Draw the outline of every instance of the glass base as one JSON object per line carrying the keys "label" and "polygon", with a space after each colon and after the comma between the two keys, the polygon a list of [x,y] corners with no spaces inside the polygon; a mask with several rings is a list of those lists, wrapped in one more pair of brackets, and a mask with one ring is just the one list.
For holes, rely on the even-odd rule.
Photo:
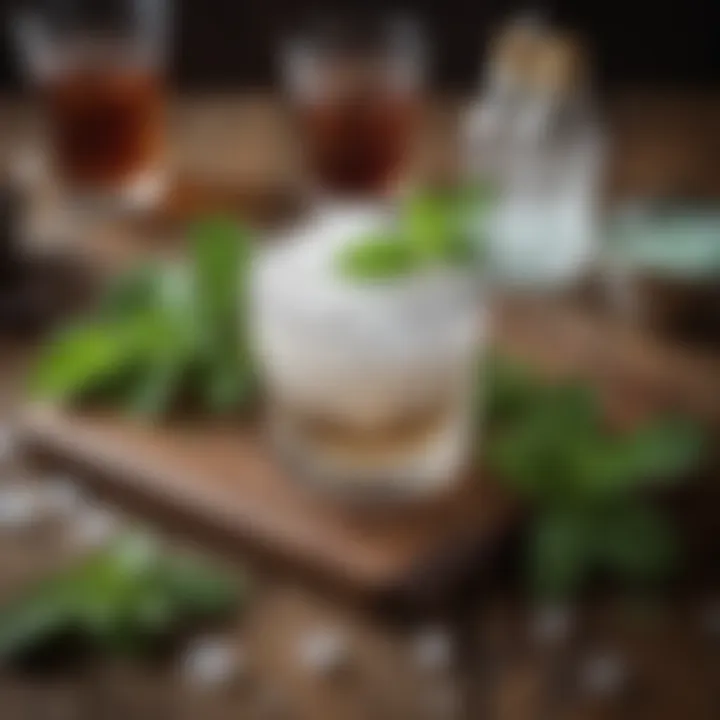
{"label": "glass base", "polygon": [[407,437],[400,442],[389,436],[382,442],[364,442],[360,439],[340,441],[337,437],[332,440],[312,434],[289,414],[276,411],[270,417],[271,440],[280,460],[300,482],[323,495],[348,504],[364,506],[379,506],[414,503],[434,498],[450,490],[459,482],[469,454],[469,424],[459,412],[448,413],[429,426],[418,428],[417,438]]}

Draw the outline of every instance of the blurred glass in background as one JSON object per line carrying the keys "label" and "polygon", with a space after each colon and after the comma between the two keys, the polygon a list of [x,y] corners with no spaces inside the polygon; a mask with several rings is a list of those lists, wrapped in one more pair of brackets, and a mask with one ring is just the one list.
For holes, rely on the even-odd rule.
{"label": "blurred glass in background", "polygon": [[337,20],[327,20],[289,41],[282,55],[283,72],[292,103],[297,111],[304,154],[314,187],[322,196],[371,197],[389,194],[402,183],[414,142],[424,78],[424,50],[418,26],[409,17],[358,19],[348,16]]}
{"label": "blurred glass in background", "polygon": [[158,201],[165,188],[164,147],[164,74],[169,36],[168,2],[163,0],[69,0],[61,3],[41,0],[15,18],[14,28],[22,61],[29,81],[38,92],[48,139],[49,164],[53,174],[72,200],[107,201],[124,208],[146,207]]}
{"label": "blurred glass in background", "polygon": [[465,155],[469,174],[487,181],[498,190],[498,202],[490,230],[492,260],[500,276],[513,282],[555,286],[580,278],[594,258],[597,236],[596,215],[602,164],[602,135],[592,99],[586,50],[578,39],[548,27],[536,18],[522,18],[503,29],[492,42],[481,94],[468,115],[466,133],[468,151]]}

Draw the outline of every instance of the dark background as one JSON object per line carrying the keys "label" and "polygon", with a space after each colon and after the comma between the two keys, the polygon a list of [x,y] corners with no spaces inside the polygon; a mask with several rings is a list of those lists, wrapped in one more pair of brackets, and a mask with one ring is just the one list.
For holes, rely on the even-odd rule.
{"label": "dark background", "polygon": [[[403,5],[392,5],[379,0],[325,2],[335,9],[352,6],[411,9],[421,20],[434,46],[434,67],[437,84],[448,89],[466,89],[474,83],[488,34],[501,20],[527,8],[545,10],[557,23],[580,30],[590,42],[600,85],[611,89],[639,85],[720,88],[720,0],[562,0],[542,5],[524,5],[503,0],[409,0]],[[309,15],[322,9],[324,4],[311,0],[183,0],[175,3],[176,42],[173,75],[180,86],[189,89],[216,89],[266,85],[275,79],[273,52],[280,38]],[[0,90],[13,90],[19,87],[14,54],[7,31],[0,46]],[[11,0],[0,0],[0,8],[6,19],[15,3]]]}

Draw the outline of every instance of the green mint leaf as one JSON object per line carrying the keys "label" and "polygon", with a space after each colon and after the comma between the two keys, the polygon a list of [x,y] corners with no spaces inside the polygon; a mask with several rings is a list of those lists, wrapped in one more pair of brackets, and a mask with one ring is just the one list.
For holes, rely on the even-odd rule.
{"label": "green mint leaf", "polygon": [[391,233],[386,234],[376,234],[360,239],[345,247],[339,254],[338,261],[340,270],[345,277],[357,280],[382,280],[406,276],[417,268],[416,260],[410,247],[403,239]]}
{"label": "green mint leaf", "polygon": [[192,257],[196,298],[196,306],[201,322],[206,325],[209,332],[218,334],[230,332],[234,334],[238,331],[235,323],[237,319],[241,294],[244,290],[245,274],[249,267],[251,251],[247,232],[232,219],[214,218],[197,224],[191,231]]}
{"label": "green mint leaf", "polygon": [[101,300],[97,311],[96,318],[109,322],[126,318],[135,314],[144,312],[155,303],[162,277],[162,269],[155,264],[144,263],[126,272],[112,282]]}
{"label": "green mint leaf", "polygon": [[67,595],[61,586],[54,587],[47,584],[34,593],[0,609],[0,660],[11,660],[18,656],[25,655],[62,634],[72,627],[73,619],[72,607],[67,600]]}
{"label": "green mint leaf", "polygon": [[402,231],[413,251],[422,263],[429,263],[446,260],[448,244],[453,236],[457,231],[455,224],[457,220],[453,212],[453,205],[449,200],[438,195],[422,194],[416,194],[407,200],[401,218],[401,225]]}
{"label": "green mint leaf", "polygon": [[588,461],[583,471],[587,489],[600,495],[607,496],[624,493],[652,484],[678,482],[683,474],[697,465],[703,453],[705,443],[703,433],[692,424],[678,420],[660,420],[627,435],[610,435],[599,437],[596,444],[598,449]]}
{"label": "green mint leaf", "polygon": [[166,268],[161,280],[155,304],[152,309],[163,332],[164,342],[156,348],[154,353],[148,356],[133,378],[126,380],[125,406],[133,414],[149,419],[155,419],[167,413],[175,404],[181,394],[188,375],[188,366],[197,350],[198,334],[193,304],[194,300],[191,278],[187,268],[180,266]]}
{"label": "green mint leaf", "polygon": [[[504,406],[511,411],[504,423],[499,426],[487,452],[487,459],[491,467],[496,470],[504,482],[535,502],[551,505],[579,499],[586,495],[586,470],[602,453],[600,442],[604,436],[599,421],[599,414],[592,393],[577,385],[548,386],[541,390],[528,385],[519,385],[509,377],[516,384],[507,386],[512,394],[505,396],[513,404]],[[522,394],[529,389],[532,402],[524,402]]]}
{"label": "green mint leaf", "polygon": [[247,582],[230,576],[189,555],[174,555],[166,558],[161,570],[164,583],[178,601],[178,605],[182,612],[195,617],[225,613],[233,609],[241,601],[248,591]]}
{"label": "green mint leaf", "polygon": [[594,557],[594,550],[592,533],[585,514],[571,509],[556,509],[538,514],[534,521],[531,531],[529,547],[529,571],[534,592],[541,597],[554,600],[565,599],[578,591],[587,578],[592,568]]}
{"label": "green mint leaf", "polygon": [[247,360],[239,357],[238,353],[230,352],[214,359],[214,364],[209,367],[206,376],[206,381],[203,388],[205,402],[209,410],[218,413],[226,413],[248,403],[254,394],[255,388],[255,377]]}
{"label": "green mint leaf", "polygon": [[97,323],[77,326],[64,331],[47,349],[40,359],[30,377],[30,391],[34,396],[61,401],[71,400],[92,392],[143,361],[147,357],[153,355],[165,339],[162,330],[155,316],[141,316],[111,323]]}
{"label": "green mint leaf", "polygon": [[468,267],[482,258],[484,237],[474,238],[482,224],[479,219],[479,198],[473,193],[464,189],[453,192],[418,192],[409,196],[402,205],[394,226],[386,231],[372,234],[353,243],[339,253],[338,264],[343,276],[360,280],[381,280],[402,277],[425,268],[441,266]]}
{"label": "green mint leaf", "polygon": [[165,414],[171,409],[181,392],[185,368],[184,357],[167,357],[145,367],[127,394],[126,407],[132,414],[149,419],[159,418]]}
{"label": "green mint leaf", "polygon": [[628,439],[628,451],[635,472],[645,479],[672,479],[696,466],[702,457],[706,444],[705,435],[701,429],[690,422],[679,419],[666,419],[654,423],[640,430]]}
{"label": "green mint leaf", "polygon": [[164,552],[145,535],[127,534],[86,560],[63,570],[54,577],[30,590],[13,603],[0,610],[0,658],[11,660],[44,647],[65,631],[74,630],[98,649],[114,652],[143,650],[157,638],[189,620],[198,620],[226,613],[235,608],[241,598],[239,585],[225,573],[204,562]]}
{"label": "green mint leaf", "polygon": [[247,232],[231,220],[215,219],[201,224],[193,230],[196,307],[198,326],[198,362],[203,371],[198,394],[212,412],[226,412],[243,404],[250,396],[253,384],[247,353],[242,352],[247,343],[244,310],[252,252]]}
{"label": "green mint leaf", "polygon": [[502,425],[514,419],[522,417],[523,413],[534,406],[543,387],[536,377],[523,365],[506,358],[495,355],[488,358],[482,366],[482,376],[478,383],[479,392],[478,403],[482,404],[480,411],[485,413],[490,424],[494,426]]}
{"label": "green mint leaf", "polygon": [[661,513],[640,500],[624,499],[607,507],[601,517],[602,532],[597,534],[596,543],[596,553],[599,565],[608,573],[621,578],[626,582],[637,584],[655,583],[665,578],[675,568],[679,554],[678,543],[672,527]]}
{"label": "green mint leaf", "polygon": [[471,240],[472,231],[470,207],[465,192],[448,192],[446,193],[417,193],[407,199],[400,218],[400,231],[418,259],[419,264],[430,265],[434,264],[461,265],[468,265],[479,257],[475,245]]}

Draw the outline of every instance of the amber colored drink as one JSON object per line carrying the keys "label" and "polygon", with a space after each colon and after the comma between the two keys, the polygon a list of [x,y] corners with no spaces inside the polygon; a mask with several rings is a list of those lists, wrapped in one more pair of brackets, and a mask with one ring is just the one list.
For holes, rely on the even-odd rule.
{"label": "amber colored drink", "polygon": [[411,152],[417,117],[417,104],[414,98],[380,92],[354,95],[341,98],[331,98],[305,106],[300,114],[303,122],[305,149],[309,168],[320,184],[330,192],[345,195],[383,194],[399,180]]}
{"label": "amber colored drink", "polygon": [[163,92],[161,79],[153,72],[146,69],[122,67],[103,67],[96,70],[84,67],[55,77],[44,87],[53,159],[62,180],[71,186],[89,189],[116,189],[132,183],[138,178],[153,171],[159,164],[163,148]]}

